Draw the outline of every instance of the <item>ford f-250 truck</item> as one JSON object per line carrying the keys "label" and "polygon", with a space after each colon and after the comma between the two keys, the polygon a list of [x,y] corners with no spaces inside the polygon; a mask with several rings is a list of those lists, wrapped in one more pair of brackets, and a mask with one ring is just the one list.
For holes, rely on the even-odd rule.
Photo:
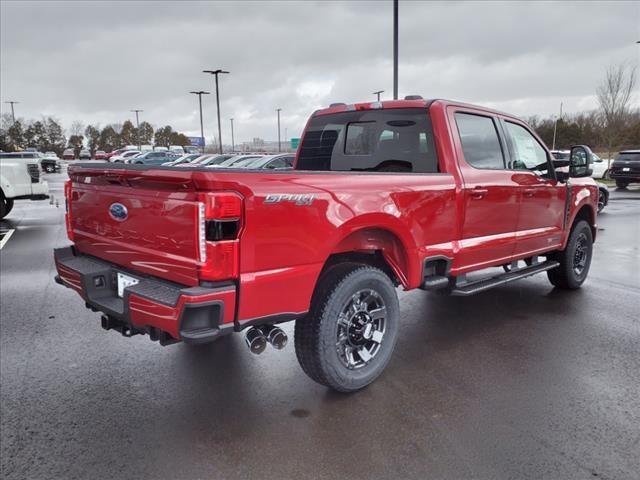
{"label": "ford f-250 truck", "polygon": [[226,334],[246,330],[247,345],[257,354],[269,343],[281,349],[287,337],[277,324],[295,320],[295,351],[303,370],[315,381],[340,391],[355,391],[374,381],[389,361],[401,323],[396,287],[442,291],[451,295],[466,296],[544,271],[555,288],[576,289],[584,282],[589,269],[596,230],[597,186],[588,176],[591,153],[587,146],[575,146],[567,163],[557,166],[545,145],[527,125],[513,116],[468,104],[412,97],[404,100],[332,106],[315,112],[308,121],[292,171],[158,167],[82,164],[70,166],[65,192],[67,204],[66,225],[72,246],[56,250],[57,282],[77,291],[91,310],[102,312],[102,326],[129,336],[143,332],[162,344],[210,342]]}

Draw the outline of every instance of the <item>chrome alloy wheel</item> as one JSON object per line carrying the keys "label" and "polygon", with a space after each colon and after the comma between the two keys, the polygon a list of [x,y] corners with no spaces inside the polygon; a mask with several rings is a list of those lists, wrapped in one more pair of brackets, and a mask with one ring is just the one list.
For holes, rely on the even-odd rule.
{"label": "chrome alloy wheel", "polygon": [[372,289],[363,289],[353,294],[343,307],[338,318],[336,349],[341,362],[349,369],[356,369],[364,367],[374,358],[379,351],[385,334],[386,307],[380,294]]}
{"label": "chrome alloy wheel", "polygon": [[573,258],[573,269],[576,275],[579,276],[583,273],[587,264],[589,252],[589,248],[588,244],[587,237],[583,232],[576,238],[576,245]]}

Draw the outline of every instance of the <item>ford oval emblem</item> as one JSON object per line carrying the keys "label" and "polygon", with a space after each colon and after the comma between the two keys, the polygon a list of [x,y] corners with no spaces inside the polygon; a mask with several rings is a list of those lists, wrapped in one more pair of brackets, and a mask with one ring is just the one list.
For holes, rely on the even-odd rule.
{"label": "ford oval emblem", "polygon": [[128,210],[123,204],[119,203],[113,203],[109,208],[109,213],[111,217],[117,221],[123,221],[127,219],[128,215]]}

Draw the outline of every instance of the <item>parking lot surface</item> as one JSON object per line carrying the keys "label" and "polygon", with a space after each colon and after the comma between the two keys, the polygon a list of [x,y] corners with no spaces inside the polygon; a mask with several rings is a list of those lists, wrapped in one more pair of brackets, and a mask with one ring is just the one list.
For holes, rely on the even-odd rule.
{"label": "parking lot surface", "polygon": [[[54,283],[53,247],[67,245],[62,188],[65,174],[46,175],[60,208],[45,202],[19,202],[0,227],[14,231],[1,249],[0,373],[1,465],[3,478],[181,478],[579,478],[638,479],[640,467],[640,189],[612,190],[610,203],[598,220],[599,229],[590,276],[583,288],[573,292],[555,290],[541,275],[468,298],[444,296],[418,291],[400,294],[402,321],[398,343],[390,365],[376,382],[356,395],[337,394],[312,382],[299,368],[292,345],[254,357],[247,349],[242,335],[231,335],[211,345],[196,347],[180,344],[162,348],[142,335],[129,339],[100,328],[98,314],[87,311],[77,294]],[[286,333],[293,336],[293,324],[285,324]]]}

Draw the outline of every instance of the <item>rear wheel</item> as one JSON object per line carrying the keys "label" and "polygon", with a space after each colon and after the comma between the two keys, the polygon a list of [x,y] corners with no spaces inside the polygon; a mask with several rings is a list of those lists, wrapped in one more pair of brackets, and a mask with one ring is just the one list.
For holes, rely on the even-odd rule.
{"label": "rear wheel", "polygon": [[623,189],[627,187],[629,183],[630,182],[628,182],[624,180],[616,180],[616,186],[619,188]]}
{"label": "rear wheel", "polygon": [[399,305],[395,289],[389,277],[379,269],[368,266],[355,264],[342,264],[331,268],[320,279],[308,315],[296,321],[295,330],[295,347],[298,360],[305,373],[315,381],[341,392],[351,392],[362,388],[374,381],[382,372],[388,363],[395,345],[399,324]]}
{"label": "rear wheel", "polygon": [[8,199],[1,195],[0,200],[0,219],[1,219],[8,215],[12,209],[14,205],[14,200],[12,199]]}
{"label": "rear wheel", "polygon": [[48,164],[44,166],[46,167],[44,168],[47,173],[54,173],[55,171],[55,167],[52,165]]}
{"label": "rear wheel", "polygon": [[558,261],[560,264],[557,268],[547,271],[548,278],[553,285],[559,288],[566,289],[578,289],[586,279],[590,266],[592,255],[592,244],[593,240],[591,228],[587,221],[581,220],[575,224],[571,232],[565,250],[556,252],[550,259]]}

